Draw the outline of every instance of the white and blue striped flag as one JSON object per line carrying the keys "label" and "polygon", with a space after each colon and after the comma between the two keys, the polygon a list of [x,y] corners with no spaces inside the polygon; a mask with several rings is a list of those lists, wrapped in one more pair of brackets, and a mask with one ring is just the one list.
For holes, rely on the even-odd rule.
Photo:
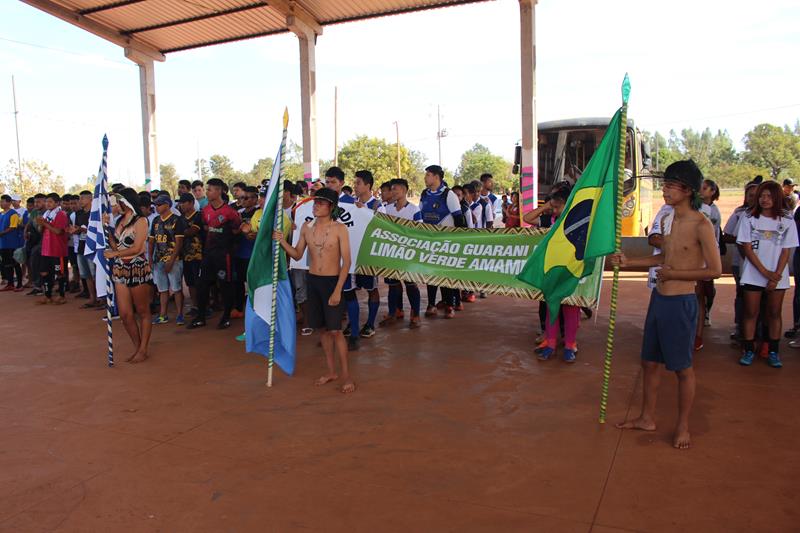
{"label": "white and blue striped flag", "polygon": [[[110,266],[103,253],[107,245],[103,222],[103,215],[111,213],[110,204],[108,196],[107,157],[108,138],[104,135],[103,142],[103,154],[94,191],[86,239],[84,255],[89,257],[96,264],[96,274],[95,283],[98,299],[107,295],[107,286],[113,286],[107,282],[111,277]],[[113,287],[110,295],[113,300]]]}

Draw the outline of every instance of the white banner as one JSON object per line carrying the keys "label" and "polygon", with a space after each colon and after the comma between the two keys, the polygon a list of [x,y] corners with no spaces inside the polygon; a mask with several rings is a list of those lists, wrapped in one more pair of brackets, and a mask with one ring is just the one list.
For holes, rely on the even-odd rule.
{"label": "white banner", "polygon": [[[356,261],[364,233],[374,214],[373,210],[366,207],[357,207],[353,204],[340,203],[339,207],[343,210],[337,220],[347,226],[348,230],[351,254],[351,261],[350,272],[355,273]],[[300,230],[304,222],[313,220],[313,202],[309,201],[298,207],[295,213],[295,221],[296,229],[293,233],[292,245],[296,247],[299,240]],[[291,268],[308,270],[307,257],[309,252],[306,252],[300,261],[291,260]]]}

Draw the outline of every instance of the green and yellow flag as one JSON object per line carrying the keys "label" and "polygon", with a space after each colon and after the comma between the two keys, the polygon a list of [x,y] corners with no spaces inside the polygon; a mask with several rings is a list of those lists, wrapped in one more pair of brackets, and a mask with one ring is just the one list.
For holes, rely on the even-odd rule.
{"label": "green and yellow flag", "polygon": [[542,291],[553,320],[557,317],[561,301],[574,292],[581,278],[589,276],[595,267],[596,259],[614,252],[616,232],[619,221],[617,216],[618,174],[623,170],[626,104],[622,106],[611,120],[604,136],[572,192],[561,215],[528,260],[517,278]]}

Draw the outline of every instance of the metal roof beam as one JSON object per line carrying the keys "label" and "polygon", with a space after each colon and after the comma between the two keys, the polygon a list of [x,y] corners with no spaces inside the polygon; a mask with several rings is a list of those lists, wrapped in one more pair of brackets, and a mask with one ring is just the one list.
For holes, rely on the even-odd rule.
{"label": "metal roof beam", "polygon": [[133,37],[124,35],[108,26],[92,20],[83,15],[65,8],[50,0],[21,0],[27,4],[52,15],[124,48],[131,48],[157,61],[162,61],[166,59],[162,52],[138,40]]}
{"label": "metal roof beam", "polygon": [[82,9],[76,12],[81,15],[87,15],[100,12],[114,9],[127,6],[133,4],[139,3],[145,0],[119,0],[106,4],[100,5],[93,7]]}
{"label": "metal roof beam", "polygon": [[298,22],[306,27],[305,29],[310,30],[318,36],[323,34],[323,28],[319,21],[306,9],[293,0],[268,0],[269,6],[285,16],[287,20],[287,25],[293,32],[298,33],[292,27]]}
{"label": "metal roof beam", "polygon": [[257,2],[225,10],[217,11],[213,12],[177,20],[136,28],[121,31],[121,33],[127,35],[177,26],[237,13],[259,8],[267,7],[267,1],[261,0]]}

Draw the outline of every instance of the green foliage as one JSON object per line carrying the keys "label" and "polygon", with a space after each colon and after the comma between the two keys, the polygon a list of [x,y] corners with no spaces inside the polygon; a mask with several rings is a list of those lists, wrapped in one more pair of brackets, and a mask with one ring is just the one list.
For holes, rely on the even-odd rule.
{"label": "green foliage", "polygon": [[516,188],[517,179],[511,173],[512,164],[501,156],[493,154],[488,148],[480,144],[476,144],[461,156],[461,162],[455,173],[455,183],[462,184],[478,180],[482,174],[488,173],[493,175],[496,190],[500,191],[509,188]]}
{"label": "green foliage", "polygon": [[769,124],[759,124],[745,135],[745,145],[747,149],[745,160],[754,165],[769,168],[771,177],[775,180],[779,178],[783,172],[792,170],[796,173],[800,162],[800,134],[797,123],[793,132],[788,125],[783,128]]}
{"label": "green foliage", "polygon": [[[354,173],[358,170],[370,170],[375,178],[375,187],[384,182],[397,177],[397,155],[398,147],[396,143],[390,143],[382,139],[364,136],[359,136],[344,144],[339,152],[339,165],[345,173],[348,183],[352,183]],[[424,159],[422,155],[409,149],[401,144],[399,148],[400,152],[400,173],[403,178],[409,181],[411,192],[420,193],[424,187]]]}
{"label": "green foliage", "polygon": [[167,191],[173,196],[177,194],[178,182],[180,179],[174,164],[168,163],[166,164],[160,164],[160,189]]}
{"label": "green foliage", "polygon": [[254,165],[251,171],[249,172],[245,181],[249,184],[254,185],[260,185],[263,180],[267,179],[271,176],[274,160],[270,157],[266,157],[258,160]]}
{"label": "green foliage", "polygon": [[16,160],[11,159],[0,174],[0,193],[14,193],[26,198],[40,192],[46,193],[55,192],[59,194],[64,194],[64,182],[61,176],[55,175],[46,163],[36,160],[26,160],[22,162],[21,172],[18,172]]}
{"label": "green foliage", "polygon": [[74,184],[68,188],[65,192],[71,194],[78,194],[82,191],[87,190],[93,192],[96,182],[97,177],[94,175],[92,175],[83,183]]}

